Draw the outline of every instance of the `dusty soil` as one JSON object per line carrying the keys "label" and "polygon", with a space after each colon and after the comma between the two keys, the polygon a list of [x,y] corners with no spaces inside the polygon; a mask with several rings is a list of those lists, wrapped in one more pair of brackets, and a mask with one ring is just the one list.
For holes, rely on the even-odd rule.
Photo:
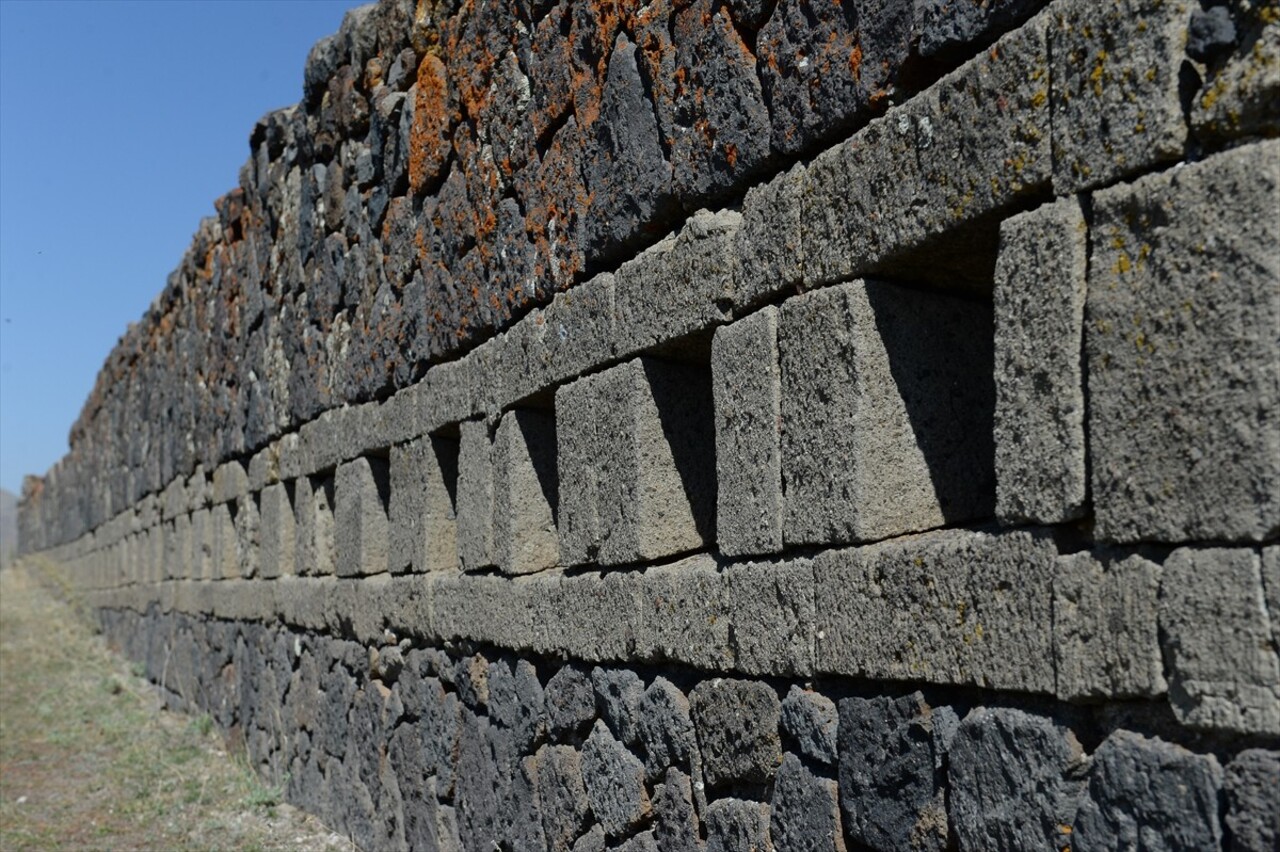
{"label": "dusty soil", "polygon": [[111,652],[69,605],[45,588],[53,573],[39,563],[29,560],[0,571],[0,850],[53,849],[82,850],[352,850],[350,841],[327,830],[317,819],[282,802],[280,790],[264,786],[242,759],[228,753],[208,717],[180,716],[160,709],[155,690],[137,675],[127,661]]}

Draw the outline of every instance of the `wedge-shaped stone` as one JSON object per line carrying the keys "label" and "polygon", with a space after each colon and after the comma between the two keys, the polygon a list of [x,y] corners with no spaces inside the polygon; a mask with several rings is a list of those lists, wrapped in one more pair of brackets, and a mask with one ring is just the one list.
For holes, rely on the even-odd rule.
{"label": "wedge-shaped stone", "polygon": [[387,511],[389,480],[386,460],[374,457],[361,457],[338,466],[334,488],[336,500],[335,517],[336,573],[343,577],[385,573],[388,569],[388,549],[389,535]]}
{"label": "wedge-shaped stone", "polygon": [[393,571],[412,570],[418,572],[456,569],[458,565],[457,522],[454,499],[458,476],[459,441],[425,435],[409,443],[391,448],[389,464],[391,499],[389,512],[391,567]]}
{"label": "wedge-shaped stone", "polygon": [[558,554],[558,542],[555,518],[557,503],[555,418],[552,413],[529,409],[517,409],[504,414],[495,434],[493,457],[494,481],[494,542],[497,564],[506,574],[524,574],[555,567]]}

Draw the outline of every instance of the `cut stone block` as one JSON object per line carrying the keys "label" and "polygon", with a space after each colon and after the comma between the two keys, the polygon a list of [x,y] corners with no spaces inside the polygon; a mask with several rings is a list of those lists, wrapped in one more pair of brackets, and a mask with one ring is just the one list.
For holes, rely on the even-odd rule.
{"label": "cut stone block", "polygon": [[1254,734],[1280,734],[1280,657],[1265,603],[1258,552],[1248,549],[1182,549],[1177,550],[1165,561],[1160,606],[1160,620],[1170,672],[1169,697],[1175,714],[1183,724],[1200,728],[1219,728]]}
{"label": "cut stone block", "polygon": [[786,504],[783,538],[794,545],[868,541],[991,515],[993,508],[991,309],[981,304],[878,282],[855,282],[794,297],[782,305],[779,330],[782,395],[782,471]]}
{"label": "cut stone block", "polygon": [[1027,532],[994,534],[949,530],[895,542],[823,553],[814,558],[817,622],[816,671],[877,679],[971,685],[1051,694],[1054,690],[1051,598],[1055,551],[1051,541]]}
{"label": "cut stone block", "polygon": [[715,490],[714,465],[714,432],[709,371],[686,365],[644,357],[607,370],[592,387],[595,391],[596,447],[591,457],[597,467],[596,486],[599,539],[597,560],[605,566],[656,559],[707,546],[713,538]]}
{"label": "cut stone block", "polygon": [[459,560],[463,570],[474,570],[495,565],[493,539],[494,501],[493,478],[493,447],[488,425],[484,421],[474,420],[460,423],[457,498],[457,539]]}
{"label": "cut stone block", "polygon": [[1280,430],[1274,427],[1280,404],[1280,154],[1280,141],[1268,141],[1218,154],[1200,162],[1096,193],[1095,198],[1086,328],[1092,489],[1099,538],[1115,541],[1262,541],[1280,534]]}
{"label": "cut stone block", "polygon": [[264,488],[260,496],[261,525],[261,543],[260,576],[265,579],[291,574],[295,571],[295,515],[288,486],[283,483],[277,483]]}
{"label": "cut stone block", "polygon": [[334,523],[335,491],[333,476],[301,476],[295,483],[295,573],[301,576],[312,575],[330,575],[335,574],[336,548]]}
{"label": "cut stone block", "polygon": [[555,417],[551,413],[533,410],[512,410],[503,415],[495,434],[493,456],[494,484],[494,542],[497,564],[506,574],[522,574],[555,567],[558,555],[558,541],[555,516],[557,509],[556,436]]}
{"label": "cut stone block", "polygon": [[334,536],[336,545],[336,573],[341,576],[358,576],[385,573],[388,569],[388,550],[389,534],[387,510],[389,491],[389,478],[387,460],[375,457],[360,457],[338,466],[335,476]]}
{"label": "cut stone block", "polygon": [[657,244],[621,266],[615,274],[616,297],[615,342],[617,355],[626,357],[727,320],[733,289],[734,249],[742,215],[732,211],[710,212],[702,209],[689,218],[679,233]]}
{"label": "cut stone block", "polygon": [[774,294],[803,284],[804,242],[802,216],[803,197],[807,178],[804,166],[798,164],[769,182],[748,188],[743,204],[743,217],[734,254],[735,273],[734,306],[736,311],[742,312],[772,298]]}
{"label": "cut stone block", "polygon": [[529,325],[528,333],[522,337],[525,377],[521,388],[513,401],[554,386],[611,360],[614,350],[615,281],[612,273],[602,273],[555,296],[550,305],[527,316],[519,325]]}
{"label": "cut stone block", "polygon": [[406,444],[391,448],[389,466],[391,501],[389,510],[391,567],[393,571],[411,570],[418,572],[454,570],[458,567],[457,522],[454,500],[458,476],[459,441],[426,435]]}
{"label": "cut stone block", "polygon": [[1082,346],[1088,253],[1087,228],[1078,201],[1071,197],[1014,217],[1003,222],[994,289],[995,365],[995,459],[998,517],[1013,522],[1058,523],[1082,516],[1087,495]]}
{"label": "cut stone block", "polygon": [[[232,514],[234,503],[220,503],[212,506],[210,518],[213,544],[211,578],[217,580],[240,577],[240,566],[235,525]],[[156,538],[154,528],[150,537],[153,542]]]}
{"label": "cut stone block", "polygon": [[233,517],[236,542],[238,569],[237,577],[252,578],[258,575],[260,555],[260,538],[261,526],[257,494],[245,494],[234,501],[235,511]]}
{"label": "cut stone block", "polygon": [[559,560],[562,565],[573,566],[594,562],[598,553],[599,529],[596,449],[599,441],[597,435],[598,421],[595,404],[602,378],[598,374],[582,378],[558,389],[555,400],[558,486],[558,516]]}
{"label": "cut stone block", "polygon": [[778,359],[778,311],[771,306],[716,331],[712,348],[712,368],[715,413],[717,482],[716,537],[720,552],[730,556],[777,552],[783,548],[783,504],[781,464],[781,389]]}
{"label": "cut stone block", "polygon": [[1142,848],[1169,850],[1222,849],[1223,835],[1218,809],[1224,772],[1213,755],[1198,755],[1176,745],[1123,730],[1111,734],[1093,754],[1087,788],[1072,824],[1071,848],[1083,851],[1135,849],[1135,838],[1141,838]]}
{"label": "cut stone block", "polygon": [[1188,130],[1179,94],[1181,66],[1186,58],[1187,30],[1191,9],[1185,0],[1126,0],[1105,4],[1079,0],[1054,5],[1049,33],[1052,64],[1053,147],[1055,152],[1054,191],[1059,196],[1109,184],[1163,162],[1182,159]]}
{"label": "cut stone block", "polygon": [[727,601],[733,628],[737,670],[751,674],[788,676],[805,675],[813,672],[815,616],[812,562],[807,559],[795,558],[774,562],[757,562],[725,567],[723,574],[727,587]]}
{"label": "cut stone block", "polygon": [[981,257],[972,239],[961,240],[962,252],[924,250],[940,235],[979,224],[997,212],[1045,190],[1051,179],[1049,73],[1044,14],[1005,36],[920,95],[872,122],[841,144],[819,155],[808,167],[802,216],[805,284],[812,289],[891,267],[926,274],[940,266],[964,273],[974,284],[989,279],[990,267],[965,269],[965,254]]}
{"label": "cut stone block", "polygon": [[1158,622],[1160,583],[1160,567],[1137,555],[1122,559],[1105,553],[1084,552],[1058,557],[1053,590],[1054,653],[1058,696],[1066,701],[1162,695],[1167,687],[1163,673]]}

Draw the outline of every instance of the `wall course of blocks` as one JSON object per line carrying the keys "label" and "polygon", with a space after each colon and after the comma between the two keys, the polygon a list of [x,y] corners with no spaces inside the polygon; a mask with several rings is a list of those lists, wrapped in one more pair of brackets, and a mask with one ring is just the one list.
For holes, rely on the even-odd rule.
{"label": "wall course of blocks", "polygon": [[[308,58],[302,103],[259,122],[241,188],[221,200],[163,295],[107,361],[63,461],[23,491],[22,549],[45,558],[174,708],[210,713],[288,795],[370,849],[1113,848],[1133,831],[1157,848],[1269,848],[1280,834],[1270,780],[1280,759],[1280,562],[1276,520],[1277,192],[1273,3],[1194,10],[1181,2],[791,3],[433,5],[390,0],[352,13]],[[278,249],[269,264],[248,254],[249,234]]]}

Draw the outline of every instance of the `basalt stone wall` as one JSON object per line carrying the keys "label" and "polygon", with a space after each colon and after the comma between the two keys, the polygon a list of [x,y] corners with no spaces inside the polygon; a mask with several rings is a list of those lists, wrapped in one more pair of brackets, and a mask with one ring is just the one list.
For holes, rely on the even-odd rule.
{"label": "basalt stone wall", "polygon": [[271,780],[366,848],[603,850],[1276,849],[1280,834],[1280,139],[1280,5],[1096,2],[575,3],[382,5],[354,14],[310,56],[302,102],[259,123],[241,189],[224,199],[154,309],[113,354],[74,434],[71,456],[25,490],[22,540],[84,598],[108,639],[141,663],[172,706],[209,714]]}

